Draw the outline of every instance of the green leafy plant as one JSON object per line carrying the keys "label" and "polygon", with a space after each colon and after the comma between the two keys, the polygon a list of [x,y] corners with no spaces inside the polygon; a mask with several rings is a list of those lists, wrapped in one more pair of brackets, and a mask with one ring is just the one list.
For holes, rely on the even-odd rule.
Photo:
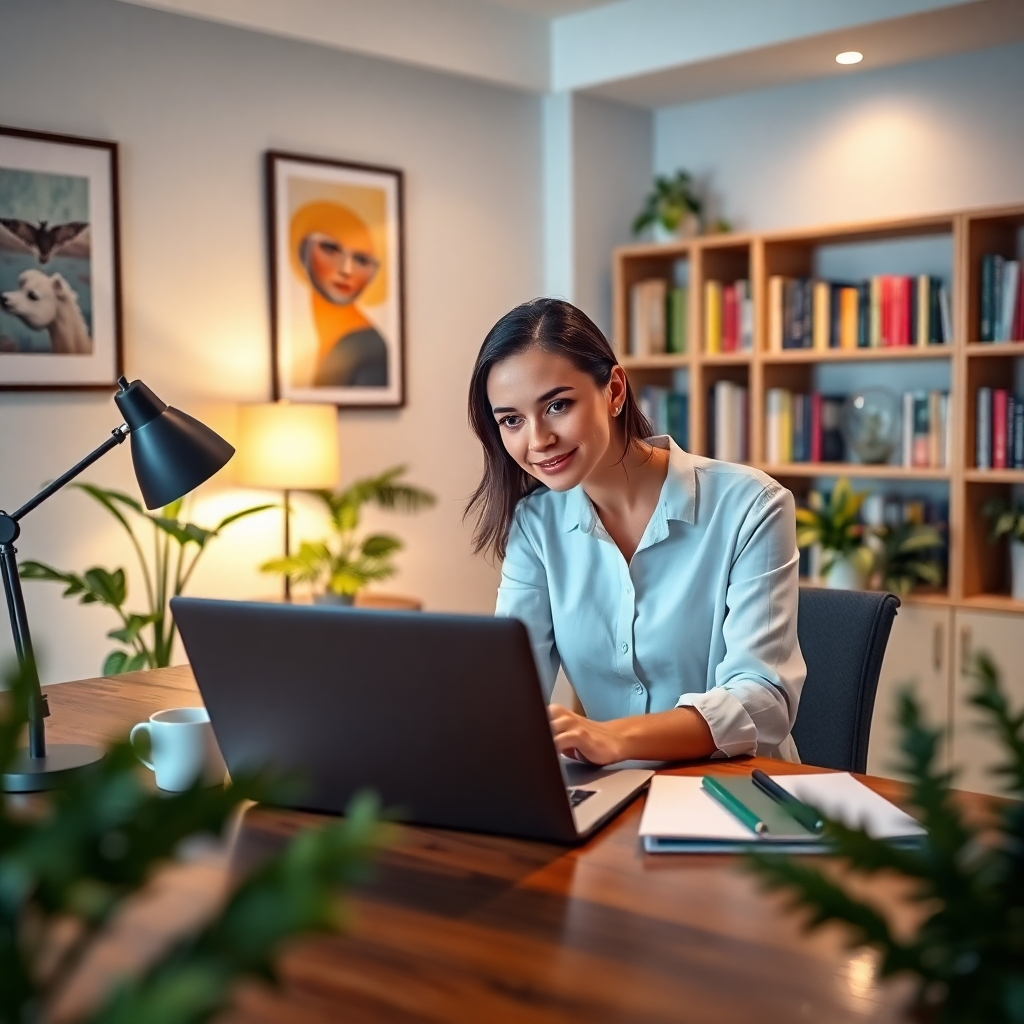
{"label": "green leafy plant", "polygon": [[799,861],[757,853],[748,862],[768,888],[786,891],[793,904],[810,912],[808,927],[816,928],[829,921],[847,925],[851,945],[874,947],[880,954],[880,975],[909,974],[917,979],[914,1008],[920,1018],[948,1024],[1020,1024],[1024,1019],[1024,802],[1024,710],[1012,711],[1001,688],[996,668],[988,657],[979,654],[972,667],[977,686],[971,702],[984,712],[987,728],[997,736],[1007,758],[996,770],[1005,779],[1007,794],[1015,799],[990,806],[993,821],[987,826],[967,822],[951,792],[954,773],[940,769],[937,761],[943,730],[928,728],[910,691],[903,691],[898,702],[903,768],[910,780],[909,797],[928,833],[919,849],[901,849],[829,820],[824,833],[853,871],[864,876],[890,871],[913,882],[912,899],[919,905],[923,919],[915,934],[905,939],[897,937],[889,918],[879,908],[855,898],[837,880]]}
{"label": "green leafy plant", "polygon": [[651,192],[646,197],[642,208],[634,220],[632,228],[634,234],[638,234],[649,227],[659,223],[667,232],[677,232],[685,216],[690,213],[700,216],[703,209],[703,202],[694,192],[692,175],[680,169],[674,176],[656,176]]}
{"label": "green leafy plant", "polygon": [[982,513],[991,522],[990,535],[990,542],[994,543],[1004,536],[1008,536],[1012,540],[1024,542],[1024,504],[1015,507],[1003,499],[996,498],[986,501],[982,507]]}
{"label": "green leafy plant", "polygon": [[859,520],[859,512],[867,494],[853,491],[847,478],[843,477],[837,481],[827,501],[817,492],[810,492],[808,507],[796,509],[797,546],[801,548],[819,544],[823,552],[821,570],[825,576],[839,560],[849,559],[865,577],[869,574],[874,564],[874,554],[866,542],[866,528]]}
{"label": "green leafy plant", "polygon": [[436,499],[431,492],[400,481],[407,469],[403,465],[389,469],[377,476],[359,480],[340,492],[312,491],[326,506],[334,534],[333,538],[314,542],[302,541],[297,553],[288,557],[269,560],[260,566],[262,572],[286,575],[294,583],[307,583],[316,591],[329,593],[349,600],[369,583],[390,578],[397,571],[391,557],[402,548],[401,539],[389,534],[376,534],[360,537],[358,532],[363,506],[369,504],[385,510],[414,513],[434,505]]}
{"label": "green leafy plant", "polygon": [[[124,568],[108,569],[97,565],[80,574],[65,572],[38,561],[27,560],[19,566],[22,579],[56,582],[65,586],[63,597],[77,597],[81,604],[99,604],[115,610],[122,625],[106,635],[124,646],[111,651],[105,660],[102,671],[106,675],[169,666],[176,634],[176,627],[169,609],[169,599],[183,592],[208,544],[231,523],[275,506],[266,504],[248,508],[224,517],[215,527],[208,529],[181,520],[184,498],[164,507],[159,514],[148,514],[139,501],[127,494],[86,483],[72,485],[99,503],[127,532],[137,557],[146,593],[147,609],[143,611],[128,611],[128,579]],[[143,523],[151,531],[152,553],[148,558],[132,522]]]}
{"label": "green leafy plant", "polygon": [[[259,776],[238,778],[228,787],[196,788],[180,794],[157,794],[143,777],[135,755],[125,742],[112,745],[97,770],[31,808],[0,800],[0,1024],[32,1024],[44,1022],[120,909],[144,891],[155,867],[169,860],[184,841],[197,836],[220,837],[244,800],[280,796],[281,785]],[[214,919],[197,933],[181,939],[138,976],[121,984],[86,1015],[93,1024],[200,1024],[227,1006],[234,984],[243,976],[274,982],[274,960],[286,940],[305,934],[333,931],[340,925],[338,897],[346,886],[365,874],[371,855],[386,840],[372,796],[355,799],[345,818],[299,834],[284,851],[270,858],[238,885]],[[9,674],[10,698],[0,709],[0,770],[10,764],[28,716],[28,680],[22,673]]]}
{"label": "green leafy plant", "polygon": [[943,538],[937,529],[932,525],[905,523],[901,525],[881,527],[868,542],[875,553],[877,581],[881,588],[903,595],[911,592],[920,584],[939,586],[943,581],[943,565],[936,557],[928,557],[943,546]]}

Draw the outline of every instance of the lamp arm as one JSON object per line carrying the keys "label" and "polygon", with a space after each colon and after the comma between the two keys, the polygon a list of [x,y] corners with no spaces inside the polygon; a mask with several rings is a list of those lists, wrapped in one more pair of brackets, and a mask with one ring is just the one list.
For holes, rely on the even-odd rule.
{"label": "lamp arm", "polygon": [[129,429],[125,424],[112,431],[109,438],[72,468],[53,481],[11,515],[0,511],[0,569],[17,656],[28,678],[29,688],[29,721],[28,726],[29,752],[32,760],[46,757],[46,745],[43,719],[50,714],[46,697],[41,691],[18,568],[14,543],[20,534],[19,520],[108,452],[122,443],[128,435]]}
{"label": "lamp arm", "polygon": [[10,514],[10,520],[18,521],[111,450],[123,442],[128,435],[130,429],[124,424],[112,431],[110,437],[73,467],[54,480],[16,511]]}

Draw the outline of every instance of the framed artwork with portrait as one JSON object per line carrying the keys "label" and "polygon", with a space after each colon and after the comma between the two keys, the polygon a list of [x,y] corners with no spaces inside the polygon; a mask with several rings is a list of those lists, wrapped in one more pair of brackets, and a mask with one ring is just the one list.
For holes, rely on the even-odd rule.
{"label": "framed artwork with portrait", "polygon": [[122,372],[119,271],[117,145],[111,142],[0,127],[0,389],[111,389]]}
{"label": "framed artwork with portrait", "polygon": [[273,151],[266,154],[270,242],[273,386],[274,398],[333,404],[343,407],[396,407],[404,404],[404,278],[401,170]]}

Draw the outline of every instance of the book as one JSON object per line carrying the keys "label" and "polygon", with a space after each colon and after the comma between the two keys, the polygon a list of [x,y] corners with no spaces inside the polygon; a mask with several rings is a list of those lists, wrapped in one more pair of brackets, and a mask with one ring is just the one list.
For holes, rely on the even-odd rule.
{"label": "book", "polygon": [[649,279],[634,283],[630,291],[630,308],[631,312],[629,349],[630,355],[643,356],[666,352],[666,306],[667,282],[662,279]]}
{"label": "book", "polygon": [[722,352],[723,294],[721,282],[709,280],[704,283],[704,351],[709,354],[716,354]]}
{"label": "book", "polygon": [[995,267],[995,254],[984,254],[981,259],[980,276],[980,290],[979,303],[980,309],[979,338],[980,342],[990,342],[994,340],[993,327],[994,323]]}
{"label": "book", "polygon": [[[826,852],[830,849],[827,839],[806,830],[787,832],[786,837],[773,841],[771,829],[759,836],[743,824],[707,793],[700,777],[655,775],[651,782],[639,828],[645,851],[652,853],[689,852],[732,852],[748,848],[805,853]],[[926,832],[914,819],[846,772],[769,776],[793,796],[852,828],[861,827],[874,837],[908,845],[919,843]]]}
{"label": "book", "polygon": [[833,288],[827,281],[819,280],[813,283],[813,349],[823,351],[830,347],[829,338],[832,320],[831,313],[831,305]]}
{"label": "book", "polygon": [[1024,396],[1015,396],[1012,423],[1012,469],[1024,469]]}
{"label": "book", "polygon": [[673,286],[667,293],[666,334],[665,352],[676,354],[684,354],[687,350],[687,341],[688,288],[680,286]]}
{"label": "book", "polygon": [[769,351],[774,352],[780,352],[783,348],[783,307],[785,280],[781,275],[773,275],[769,278],[768,287],[768,333]]}
{"label": "book", "polygon": [[1020,272],[1020,263],[1016,260],[1006,260],[1002,267],[1002,282],[999,291],[1001,298],[1000,307],[997,311],[996,341],[1003,342],[1012,340],[1017,303]]}
{"label": "book", "polygon": [[979,387],[976,394],[976,425],[975,448],[975,466],[980,469],[992,469],[992,389],[987,387]]}
{"label": "book", "polygon": [[991,469],[1007,469],[1007,402],[1009,395],[1006,389],[999,388],[992,391],[991,455]]}
{"label": "book", "polygon": [[740,347],[745,351],[753,351],[754,320],[753,297],[749,280],[744,279],[736,282],[738,292],[740,309]]}
{"label": "book", "polygon": [[840,334],[839,347],[843,349],[855,349],[858,344],[858,318],[859,294],[857,288],[844,286],[839,289],[840,307]]}

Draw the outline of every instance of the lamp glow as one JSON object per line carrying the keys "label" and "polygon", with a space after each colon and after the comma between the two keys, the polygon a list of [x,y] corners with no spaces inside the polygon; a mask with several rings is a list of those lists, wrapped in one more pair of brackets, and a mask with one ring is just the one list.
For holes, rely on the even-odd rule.
{"label": "lamp glow", "polygon": [[278,402],[280,403],[241,405],[239,415],[239,440],[236,461],[236,479],[241,484],[255,487],[286,490],[332,489],[338,484],[340,462],[336,407],[331,405]]}
{"label": "lamp glow", "polygon": [[835,59],[837,63],[845,65],[850,65],[858,63],[863,60],[863,54],[858,51],[845,51],[838,54]]}

